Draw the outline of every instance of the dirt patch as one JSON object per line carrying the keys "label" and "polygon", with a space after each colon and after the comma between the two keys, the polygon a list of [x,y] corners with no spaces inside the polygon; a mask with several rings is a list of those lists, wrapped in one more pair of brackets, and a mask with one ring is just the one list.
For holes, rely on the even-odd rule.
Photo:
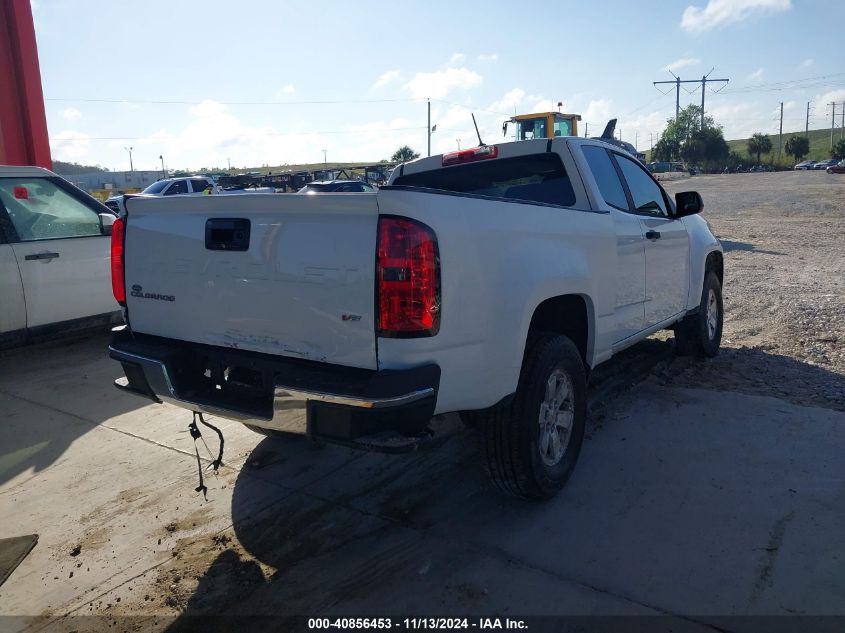
{"label": "dirt patch", "polygon": [[[657,373],[667,384],[730,390],[778,397],[798,404],[845,410],[845,179],[821,172],[791,172],[696,177],[665,185],[669,193],[694,188],[702,194],[706,209],[704,215],[725,248],[725,318],[722,353],[716,359],[703,363],[687,359],[673,359]],[[671,334],[662,333],[655,338],[670,340]]]}

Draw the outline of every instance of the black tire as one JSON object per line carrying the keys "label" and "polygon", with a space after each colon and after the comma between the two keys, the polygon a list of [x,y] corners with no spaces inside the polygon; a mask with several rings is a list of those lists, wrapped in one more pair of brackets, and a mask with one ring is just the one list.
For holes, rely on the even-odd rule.
{"label": "black tire", "polygon": [[[704,357],[713,357],[719,353],[723,324],[723,301],[721,285],[714,271],[708,271],[705,276],[698,313],[688,316],[675,326],[676,354],[681,355]],[[713,293],[714,306],[717,310],[715,328],[711,327],[708,310],[710,302],[711,292]]]}
{"label": "black tire", "polygon": [[[574,470],[582,444],[586,417],[586,376],[583,362],[576,346],[567,337],[558,335],[544,335],[529,339],[515,398],[506,406],[499,406],[487,412],[480,424],[481,447],[486,471],[496,486],[505,492],[521,498],[546,499],[553,497],[565,484]],[[554,375],[557,382],[563,375],[568,376],[571,398],[564,398],[557,412],[572,411],[568,441],[558,449],[563,451],[555,463],[547,463],[553,445],[550,439],[546,444],[550,450],[541,455],[541,436],[545,427],[539,423],[548,384]],[[557,441],[562,441],[555,426]]]}

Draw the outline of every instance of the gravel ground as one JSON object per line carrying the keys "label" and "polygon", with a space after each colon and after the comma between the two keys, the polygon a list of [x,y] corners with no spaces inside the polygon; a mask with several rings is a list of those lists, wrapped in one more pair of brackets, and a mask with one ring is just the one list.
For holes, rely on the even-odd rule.
{"label": "gravel ground", "polygon": [[[704,176],[664,184],[670,194],[687,189],[699,190],[705,200],[705,216],[725,249],[725,321],[721,354],[708,363],[687,358],[672,359],[655,368],[655,373],[667,384],[721,389],[775,396],[799,404],[845,410],[845,176],[816,171]],[[658,339],[671,339],[671,333],[660,333]]]}

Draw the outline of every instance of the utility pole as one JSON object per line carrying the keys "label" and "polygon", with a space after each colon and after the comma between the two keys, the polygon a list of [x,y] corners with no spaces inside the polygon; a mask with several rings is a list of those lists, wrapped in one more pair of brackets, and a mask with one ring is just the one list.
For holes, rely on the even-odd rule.
{"label": "utility pole", "polygon": [[714,69],[712,68],[706,75],[702,76],[701,83],[702,84],[701,89],[702,93],[701,98],[701,128],[704,129],[705,103],[705,99],[706,85],[708,81],[713,82],[723,82],[726,86],[730,79],[707,79]]}
{"label": "utility pole", "polygon": [[782,101],[780,104],[780,116],[779,135],[778,158],[779,163],[781,158],[782,144],[782,140],[783,130],[782,132],[783,124],[783,107],[784,105]]}
{"label": "utility pole", "polygon": [[324,168],[327,172],[327,151],[328,150],[324,149],[322,151],[324,154]]}
{"label": "utility pole", "polygon": [[635,134],[635,140],[634,147],[635,145],[635,150],[638,150],[638,131],[636,131]]}
{"label": "utility pole", "polygon": [[835,124],[836,105],[837,105],[835,101],[830,103],[832,110],[832,114],[830,136],[830,149],[834,148],[833,147],[834,130]]}
{"label": "utility pole", "polygon": [[675,79],[671,81],[668,80],[664,81],[659,81],[653,82],[653,85],[664,84],[675,84],[676,88],[676,109],[675,120],[677,120],[679,113],[680,108],[679,105],[679,97],[680,85],[682,82],[680,78],[670,71],[669,71]]}
{"label": "utility pole", "polygon": [[427,156],[431,156],[431,116],[430,99],[427,98],[427,131],[428,141]]}
{"label": "utility pole", "polygon": [[704,127],[704,112],[706,84],[709,82],[721,82],[728,83],[729,79],[725,78],[719,79],[710,79],[709,75],[714,70],[712,69],[699,80],[683,80],[669,71],[675,78],[674,80],[661,81],[653,82],[653,85],[662,84],[675,84],[676,90],[676,112],[675,119],[678,119],[680,108],[680,85],[683,83],[701,83],[701,88],[702,92],[701,99],[701,126]]}
{"label": "utility pole", "polygon": [[649,132],[650,142],[650,151],[653,150],[653,132]]}
{"label": "utility pole", "polygon": [[808,138],[809,122],[809,117],[811,101],[810,103],[808,100],[807,105],[806,121],[805,128],[805,136],[807,136]]}
{"label": "utility pole", "polygon": [[125,150],[129,153],[130,165],[130,172],[134,172],[134,169],[132,157],[132,153],[134,149],[134,147],[124,147]]}
{"label": "utility pole", "polygon": [[585,122],[585,130],[584,137],[586,138],[588,135],[588,122]]}
{"label": "utility pole", "polygon": [[163,158],[163,154],[159,156],[161,162],[162,168],[162,177],[163,179],[166,178],[166,172]]}

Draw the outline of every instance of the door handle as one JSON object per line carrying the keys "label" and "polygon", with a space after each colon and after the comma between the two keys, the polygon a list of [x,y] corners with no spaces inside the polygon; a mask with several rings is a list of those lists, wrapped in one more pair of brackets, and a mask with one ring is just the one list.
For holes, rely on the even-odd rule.
{"label": "door handle", "polygon": [[645,233],[645,237],[650,240],[653,240],[660,239],[661,235],[661,233],[657,231],[651,230],[650,230]]}
{"label": "door handle", "polygon": [[28,261],[37,260],[49,260],[54,259],[59,257],[60,255],[59,253],[51,252],[45,252],[47,253],[30,254],[25,256],[25,260],[30,260]]}

